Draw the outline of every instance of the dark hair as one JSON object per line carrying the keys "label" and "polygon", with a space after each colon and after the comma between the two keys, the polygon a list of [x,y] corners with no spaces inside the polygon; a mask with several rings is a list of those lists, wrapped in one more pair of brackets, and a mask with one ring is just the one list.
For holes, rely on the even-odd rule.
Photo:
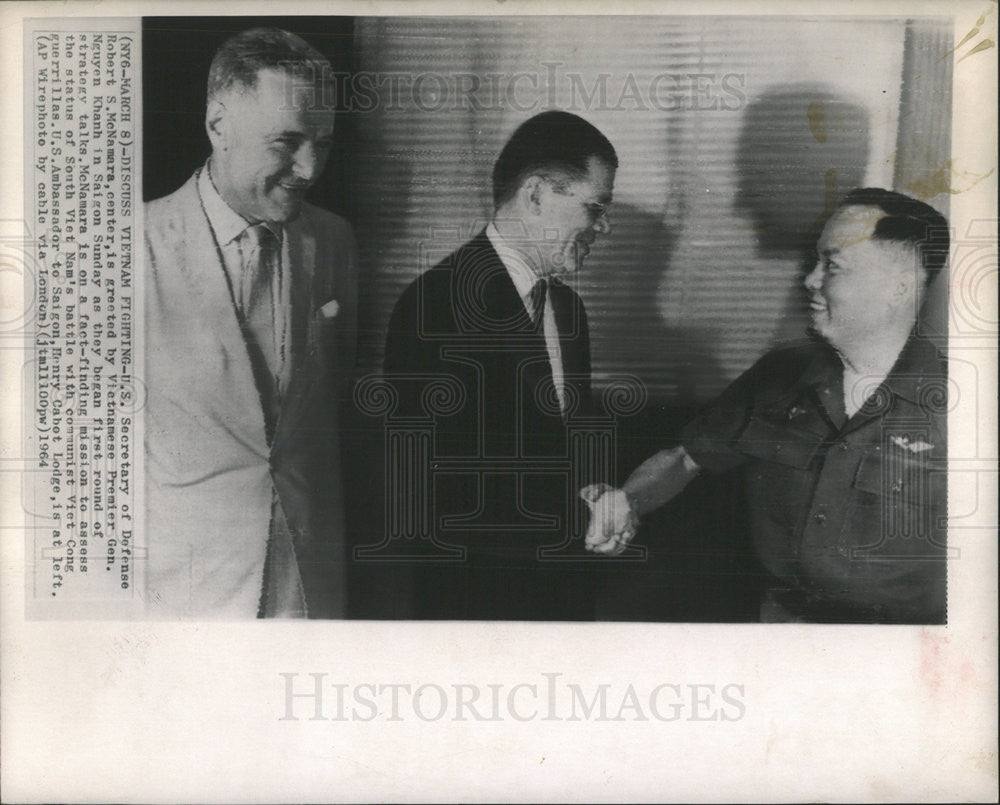
{"label": "dark hair", "polygon": [[576,179],[582,178],[588,171],[588,159],[595,156],[613,168],[618,168],[618,160],[613,146],[597,128],[579,116],[556,110],[536,115],[519,126],[501,151],[494,166],[492,179],[494,204],[497,208],[513,197],[526,177],[537,171],[553,170],[563,172]]}
{"label": "dark hair", "polygon": [[925,285],[929,285],[945,265],[949,253],[950,237],[947,221],[943,215],[929,205],[900,193],[879,188],[860,188],[850,192],[839,201],[837,209],[855,206],[869,206],[878,208],[886,215],[877,221],[873,235],[874,239],[910,245],[919,256],[925,275]]}
{"label": "dark hair", "polygon": [[256,88],[258,72],[263,69],[279,69],[301,77],[311,78],[318,82],[331,70],[329,62],[321,53],[295,34],[276,28],[265,28],[261,27],[241,32],[227,39],[216,52],[210,67],[206,94],[209,99],[235,85],[248,89]]}

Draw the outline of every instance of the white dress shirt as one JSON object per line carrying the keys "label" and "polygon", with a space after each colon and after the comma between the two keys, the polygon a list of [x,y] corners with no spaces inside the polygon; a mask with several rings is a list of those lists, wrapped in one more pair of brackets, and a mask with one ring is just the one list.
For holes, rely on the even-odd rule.
{"label": "white dress shirt", "polygon": [[[490,223],[486,229],[486,234],[513,282],[531,320],[535,321],[538,312],[534,308],[531,292],[536,282],[543,278],[522,250],[507,244],[494,223]],[[561,350],[557,325],[550,298],[550,293],[546,293],[542,319],[543,331],[555,388],[561,410],[565,411],[566,404],[565,383]]]}
{"label": "white dress shirt", "polygon": [[843,393],[846,417],[850,418],[854,416],[865,404],[885,379],[888,373],[878,375],[867,373],[861,373],[854,370],[845,363],[843,369]]}
{"label": "white dress shirt", "polygon": [[[247,297],[245,290],[249,272],[246,262],[250,255],[244,253],[248,239],[241,237],[252,224],[233,210],[219,194],[210,176],[210,163],[199,172],[198,189],[206,215],[217,241],[233,297],[234,306],[241,316],[245,313],[244,307]],[[280,225],[266,224],[281,244],[280,260],[272,274],[272,291],[275,302],[275,318],[274,325],[275,339],[274,352],[278,357],[278,369],[275,373],[279,397],[286,390],[290,377],[290,362],[287,358],[288,347],[291,342],[291,283],[287,268],[289,264],[288,244]]]}

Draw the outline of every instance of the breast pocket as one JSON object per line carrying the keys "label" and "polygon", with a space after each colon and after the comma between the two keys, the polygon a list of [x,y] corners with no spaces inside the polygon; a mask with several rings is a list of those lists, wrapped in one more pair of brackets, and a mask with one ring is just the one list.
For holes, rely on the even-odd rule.
{"label": "breast pocket", "polygon": [[905,446],[913,442],[894,443],[891,436],[882,444],[871,448],[861,458],[853,480],[854,496],[852,510],[846,524],[850,533],[876,535],[875,539],[855,552],[873,558],[919,558],[940,554],[944,549],[944,511],[946,500],[946,473],[942,462],[936,459],[930,450],[924,452],[914,451]]}
{"label": "breast pocket", "polygon": [[307,367],[309,371],[317,375],[336,370],[337,348],[337,309],[335,300],[332,300],[314,312],[310,319],[308,330],[308,356]]}

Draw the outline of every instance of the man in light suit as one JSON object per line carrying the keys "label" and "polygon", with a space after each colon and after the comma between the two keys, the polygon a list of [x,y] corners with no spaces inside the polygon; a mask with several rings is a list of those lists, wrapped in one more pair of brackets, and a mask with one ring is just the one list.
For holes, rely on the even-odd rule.
{"label": "man in light suit", "polygon": [[[469,462],[470,470],[442,476],[431,489],[435,538],[466,550],[464,561],[414,563],[411,567],[414,615],[421,618],[586,620],[592,617],[591,573],[579,562],[555,561],[541,549],[564,542],[575,491],[568,488],[568,474],[557,462],[567,457],[567,421],[590,410],[590,361],[588,324],[583,302],[565,282],[581,267],[596,237],[611,232],[607,214],[618,160],[610,142],[592,125],[576,115],[551,110],[523,122],[503,148],[493,170],[494,219],[483,232],[415,280],[397,301],[388,330],[384,369],[399,394],[398,416],[422,416],[431,383],[442,377],[457,383],[463,403],[455,411],[435,417],[436,441],[429,464],[445,459]],[[570,558],[573,546],[560,559]]]}
{"label": "man in light suit", "polygon": [[200,618],[335,617],[344,615],[342,511],[335,402],[352,368],[354,351],[355,249],[351,230],[345,220],[305,202],[305,192],[319,179],[333,144],[333,109],[325,106],[322,89],[331,68],[323,56],[297,36],[275,29],[257,29],[232,36],[217,51],[209,73],[206,127],[213,151],[209,159],[177,192],[146,205],[146,500],[148,539],[146,602],[151,616]]}

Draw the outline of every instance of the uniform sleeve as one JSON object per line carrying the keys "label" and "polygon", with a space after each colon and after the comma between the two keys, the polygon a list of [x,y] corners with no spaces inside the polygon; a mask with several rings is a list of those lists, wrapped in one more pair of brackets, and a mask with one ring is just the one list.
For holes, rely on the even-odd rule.
{"label": "uniform sleeve", "polygon": [[686,452],[700,467],[710,471],[720,472],[735,468],[743,463],[747,457],[735,448],[735,444],[747,425],[754,407],[756,391],[766,371],[765,358],[759,361],[731,384],[725,391],[682,430],[680,442]]}

